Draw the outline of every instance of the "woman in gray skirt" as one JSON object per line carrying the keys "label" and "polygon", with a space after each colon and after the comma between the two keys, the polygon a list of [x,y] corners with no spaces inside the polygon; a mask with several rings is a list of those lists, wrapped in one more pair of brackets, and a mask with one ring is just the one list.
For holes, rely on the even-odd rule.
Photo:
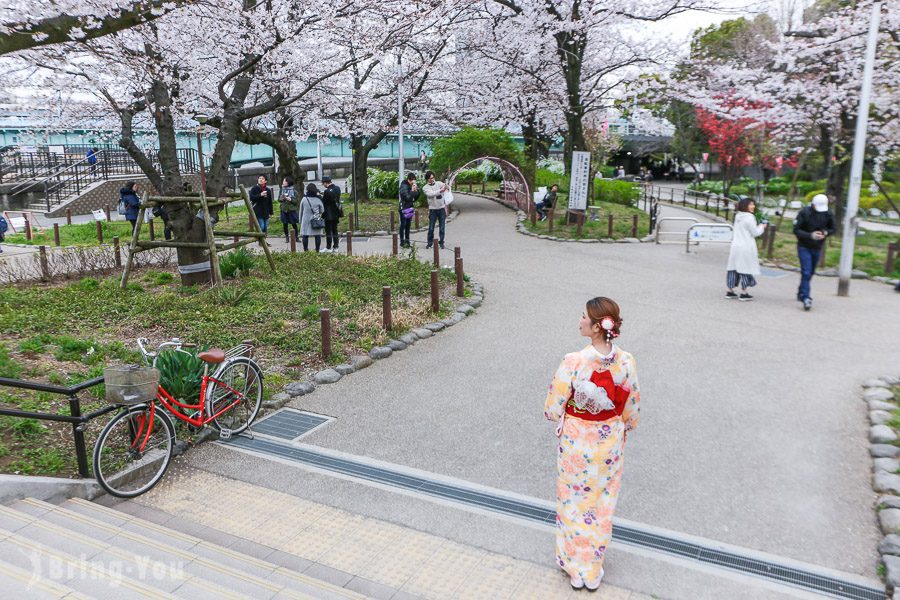
{"label": "woman in gray skirt", "polygon": [[321,246],[321,239],[324,226],[324,221],[323,216],[324,210],[324,206],[318,194],[318,190],[315,184],[311,183],[306,186],[306,193],[300,203],[300,230],[304,251],[308,251],[308,243],[310,235],[315,237],[315,250],[319,253]]}

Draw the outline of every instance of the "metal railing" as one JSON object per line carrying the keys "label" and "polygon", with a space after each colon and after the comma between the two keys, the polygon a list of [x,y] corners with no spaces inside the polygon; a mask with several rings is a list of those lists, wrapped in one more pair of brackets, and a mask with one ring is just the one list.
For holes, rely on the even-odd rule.
{"label": "metal railing", "polygon": [[734,212],[736,201],[722,195],[685,188],[681,189],[657,186],[650,184],[645,184],[644,188],[646,193],[657,201],[702,211],[729,219],[730,214]]}
{"label": "metal railing", "polygon": [[67,396],[69,401],[69,415],[64,415],[26,411],[0,407],[0,415],[13,417],[70,423],[72,427],[73,437],[79,473],[82,477],[89,478],[91,474],[88,463],[84,432],[85,425],[93,419],[118,409],[117,405],[111,404],[82,416],[80,402],[77,394],[86,389],[103,383],[104,377],[98,377],[70,387],[64,387],[9,378],[0,378],[0,387],[8,387]]}

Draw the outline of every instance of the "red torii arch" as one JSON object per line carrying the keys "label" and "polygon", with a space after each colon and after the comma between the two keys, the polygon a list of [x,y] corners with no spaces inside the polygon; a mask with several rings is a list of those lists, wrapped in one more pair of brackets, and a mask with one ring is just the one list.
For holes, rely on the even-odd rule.
{"label": "red torii arch", "polygon": [[453,171],[448,180],[448,184],[452,190],[455,179],[459,172],[484,161],[489,161],[498,165],[501,169],[502,174],[501,189],[502,193],[499,197],[500,202],[514,208],[527,212],[532,200],[527,180],[516,165],[506,160],[497,157],[485,156],[470,161]]}

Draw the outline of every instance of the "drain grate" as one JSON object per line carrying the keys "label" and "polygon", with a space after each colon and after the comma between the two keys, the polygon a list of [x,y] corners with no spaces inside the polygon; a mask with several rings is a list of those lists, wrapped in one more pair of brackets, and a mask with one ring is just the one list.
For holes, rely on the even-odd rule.
{"label": "drain grate", "polygon": [[270,415],[254,424],[252,430],[254,434],[265,435],[285,440],[294,440],[307,434],[331,420],[329,417],[289,408],[285,408]]}
{"label": "drain grate", "polygon": [[[555,528],[555,509],[551,502],[507,496],[497,492],[477,490],[463,484],[449,483],[424,476],[368,464],[360,460],[335,456],[308,446],[302,447],[260,438],[235,437],[223,444],[274,456],[354,478],[406,490],[521,519]],[[851,582],[835,577],[800,568],[668,536],[642,529],[638,526],[613,523],[613,537],[618,541],[728,569],[839,598],[851,600],[885,600],[884,588]]]}

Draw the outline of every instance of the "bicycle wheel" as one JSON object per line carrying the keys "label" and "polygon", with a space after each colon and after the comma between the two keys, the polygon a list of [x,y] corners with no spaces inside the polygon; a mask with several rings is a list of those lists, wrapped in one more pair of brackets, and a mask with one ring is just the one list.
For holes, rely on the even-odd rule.
{"label": "bicycle wheel", "polygon": [[257,416],[261,404],[263,392],[263,375],[257,364],[251,359],[240,356],[229,360],[213,375],[214,381],[210,381],[207,391],[206,406],[208,415],[212,416],[234,403],[234,406],[211,421],[225,439],[246,429]]}
{"label": "bicycle wheel", "polygon": [[106,425],[95,443],[93,458],[93,468],[98,482],[111,495],[124,498],[136,497],[152,488],[162,477],[171,462],[175,438],[175,429],[169,416],[161,409],[152,410],[145,404],[130,407],[120,412]]}

